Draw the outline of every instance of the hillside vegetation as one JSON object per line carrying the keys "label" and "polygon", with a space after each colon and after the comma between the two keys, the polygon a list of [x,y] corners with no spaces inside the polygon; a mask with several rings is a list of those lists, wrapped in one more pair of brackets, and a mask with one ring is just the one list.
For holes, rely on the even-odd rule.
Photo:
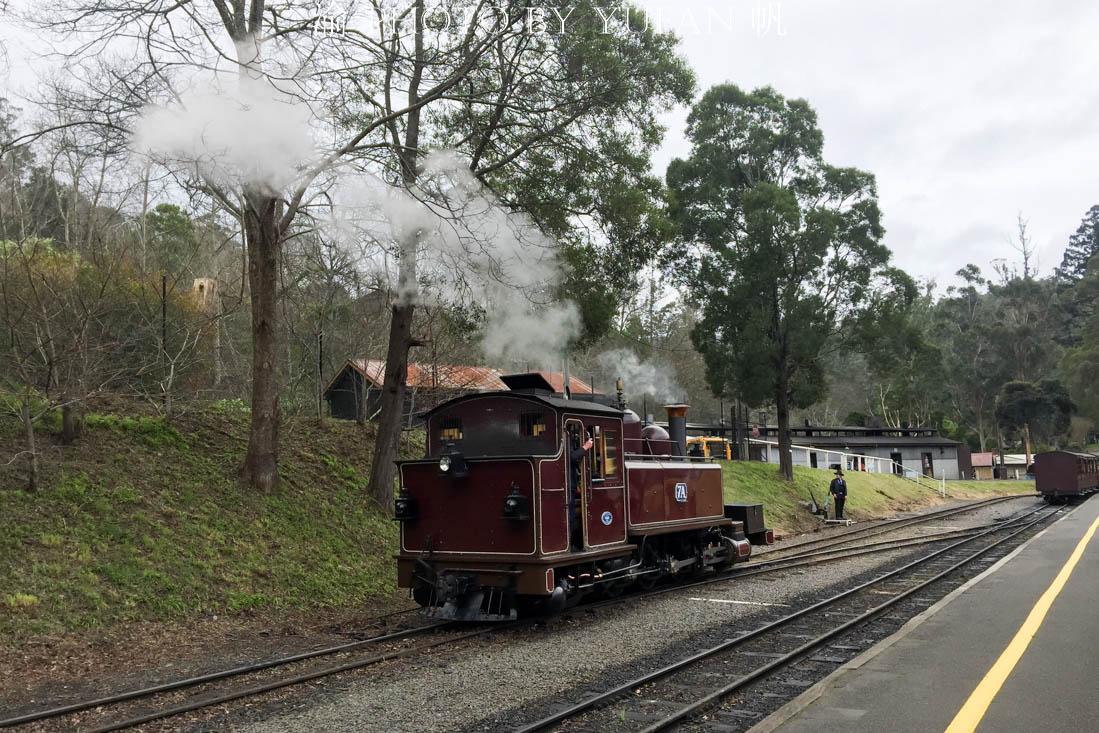
{"label": "hillside vegetation", "polygon": [[[270,496],[241,488],[237,474],[246,448],[248,417],[238,403],[222,403],[221,408],[185,416],[169,424],[157,417],[91,415],[77,444],[51,452],[51,461],[40,491],[0,490],[0,512],[6,530],[0,534],[0,636],[51,633],[99,627],[125,621],[171,619],[197,613],[220,614],[256,609],[301,609],[366,606],[396,590],[391,556],[396,540],[396,526],[365,493],[374,430],[343,421],[300,419],[286,422],[281,435],[281,488]],[[18,425],[11,421],[0,423],[8,446],[17,440]],[[18,485],[13,474],[0,475],[4,486]]]}
{"label": "hillside vegetation", "polygon": [[[167,422],[155,416],[90,415],[75,445],[52,448],[44,466],[42,488],[35,494],[9,488],[20,484],[15,467],[0,465],[0,511],[5,529],[0,535],[0,636],[15,639],[109,627],[131,621],[159,621],[206,615],[262,613],[277,616],[320,609],[367,610],[391,603],[403,595],[395,587],[396,526],[365,493],[374,429],[339,420],[296,419],[284,425],[280,461],[282,487],[270,496],[240,488],[237,473],[246,445],[248,416],[238,402],[223,402],[212,408]],[[774,465],[730,462],[723,467],[728,501],[763,501],[769,525],[787,534],[819,525],[798,502],[808,500],[809,488],[823,501],[831,475],[824,470],[798,469],[793,487],[778,480]],[[940,501],[933,491],[891,476],[849,474],[850,514],[858,520]],[[1030,491],[1033,485],[1022,482],[981,482],[978,487],[950,484],[950,491]],[[0,421],[4,449],[17,450],[20,428],[14,420]],[[404,448],[410,456],[422,452],[422,443],[415,441]],[[53,440],[52,427],[42,427],[43,441]]]}

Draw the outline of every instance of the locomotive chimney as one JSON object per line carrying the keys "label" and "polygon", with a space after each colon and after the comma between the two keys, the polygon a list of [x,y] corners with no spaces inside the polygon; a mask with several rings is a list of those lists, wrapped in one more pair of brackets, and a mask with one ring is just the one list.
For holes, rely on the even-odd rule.
{"label": "locomotive chimney", "polygon": [[668,432],[672,442],[673,448],[673,455],[686,456],[686,413],[689,405],[685,404],[664,405],[668,419]]}

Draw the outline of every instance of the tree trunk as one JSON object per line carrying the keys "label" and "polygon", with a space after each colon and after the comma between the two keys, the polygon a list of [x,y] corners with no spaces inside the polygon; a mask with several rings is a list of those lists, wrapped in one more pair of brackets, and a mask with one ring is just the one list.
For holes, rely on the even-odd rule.
{"label": "tree trunk", "polygon": [[66,400],[62,407],[62,424],[61,443],[64,445],[70,445],[75,441],[77,434],[77,422],[74,417],[72,404]]}
{"label": "tree trunk", "polygon": [[[421,237],[420,231],[402,233],[400,244],[401,249],[396,299],[393,308],[379,421],[368,491],[387,509],[391,509],[394,492],[395,467],[406,386],[408,355],[410,348],[418,343],[411,336],[414,307],[414,297],[417,290],[417,252]],[[404,186],[411,187],[416,183],[418,176],[419,137],[422,108],[415,105],[419,102],[419,87],[425,62],[425,50],[422,23],[413,23],[414,41],[413,66],[408,88],[407,103],[414,108],[408,112],[403,147],[398,154]],[[423,17],[424,0],[415,0],[413,18]]]}
{"label": "tree trunk", "polygon": [[39,480],[39,466],[37,456],[33,422],[31,418],[29,402],[30,398],[29,394],[24,397],[21,409],[21,417],[25,431],[26,446],[28,458],[28,472],[27,491],[32,492],[37,491]]}
{"label": "tree trunk", "polygon": [[406,385],[409,349],[413,343],[411,332],[414,309],[413,303],[400,301],[392,308],[392,318],[378,424],[378,429],[371,469],[370,492],[384,507],[390,507],[394,498],[395,461],[397,456]]}
{"label": "tree trunk", "polygon": [[278,200],[271,195],[253,192],[247,195],[244,216],[248,263],[248,279],[251,298],[253,355],[252,363],[251,427],[247,454],[242,470],[244,482],[267,493],[276,489],[279,480],[277,467],[280,415],[277,364],[276,305],[277,295],[278,256],[280,241]]}
{"label": "tree trunk", "polygon": [[779,470],[780,477],[789,481],[793,481],[790,428],[789,423],[788,382],[784,368],[780,367],[777,381],[776,406],[778,417],[778,432]]}
{"label": "tree trunk", "polygon": [[219,391],[222,383],[224,369],[221,352],[221,315],[218,311],[214,317],[214,342],[213,346],[214,366],[214,376],[213,387]]}

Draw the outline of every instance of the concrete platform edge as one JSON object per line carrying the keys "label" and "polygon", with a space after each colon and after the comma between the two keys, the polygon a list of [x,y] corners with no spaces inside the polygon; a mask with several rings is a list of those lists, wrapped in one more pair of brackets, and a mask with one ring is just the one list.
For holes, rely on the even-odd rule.
{"label": "concrete platform edge", "polygon": [[943,598],[935,604],[908,621],[895,633],[841,666],[797,697],[749,729],[746,733],[770,733],[794,717],[822,695],[835,679],[868,663],[894,644],[906,637],[928,619],[934,616],[959,596],[1006,564],[1057,524],[1066,519],[1083,504],[1080,504],[990,567]]}

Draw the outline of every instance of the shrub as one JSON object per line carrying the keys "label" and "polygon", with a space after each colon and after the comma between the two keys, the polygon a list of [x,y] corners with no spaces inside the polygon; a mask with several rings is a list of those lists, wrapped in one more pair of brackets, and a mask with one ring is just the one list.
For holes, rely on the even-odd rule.
{"label": "shrub", "polygon": [[34,595],[18,592],[16,593],[4,596],[4,601],[7,606],[15,610],[31,608],[39,603],[39,599]]}

